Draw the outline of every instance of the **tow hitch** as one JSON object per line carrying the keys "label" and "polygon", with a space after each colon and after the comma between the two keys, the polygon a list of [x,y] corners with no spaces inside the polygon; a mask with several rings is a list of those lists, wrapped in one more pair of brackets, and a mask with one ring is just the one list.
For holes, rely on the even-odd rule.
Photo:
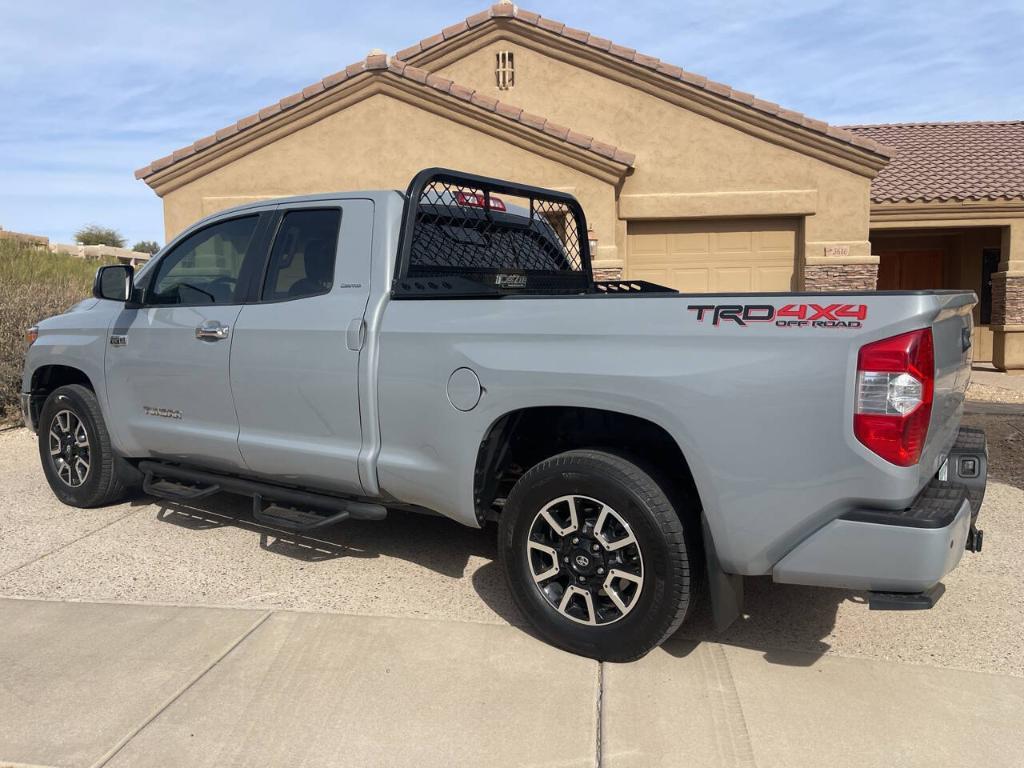
{"label": "tow hitch", "polygon": [[977,528],[972,524],[966,540],[965,549],[973,553],[980,553],[982,550],[984,534],[983,530]]}

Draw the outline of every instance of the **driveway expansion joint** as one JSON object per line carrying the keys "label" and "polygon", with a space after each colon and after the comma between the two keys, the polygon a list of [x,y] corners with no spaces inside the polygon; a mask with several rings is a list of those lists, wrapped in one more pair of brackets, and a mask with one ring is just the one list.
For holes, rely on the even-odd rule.
{"label": "driveway expansion joint", "polygon": [[111,749],[89,768],[101,768],[106,765],[126,746],[197,683],[219,664],[257,630],[273,615],[274,611],[266,611],[244,632],[229,644],[227,648],[188,681],[167,700],[161,704],[140,724],[116,743]]}

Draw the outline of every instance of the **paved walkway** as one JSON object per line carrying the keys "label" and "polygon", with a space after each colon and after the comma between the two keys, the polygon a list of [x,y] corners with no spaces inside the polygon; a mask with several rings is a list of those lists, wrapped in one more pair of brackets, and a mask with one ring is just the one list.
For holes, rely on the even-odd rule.
{"label": "paved walkway", "polygon": [[557,651],[513,627],[489,624],[275,611],[0,599],[0,765],[61,766],[210,766],[586,766],[809,766],[1020,766],[1024,760],[1024,679],[877,661],[781,652],[772,655],[713,643],[674,642],[632,665],[600,664]]}

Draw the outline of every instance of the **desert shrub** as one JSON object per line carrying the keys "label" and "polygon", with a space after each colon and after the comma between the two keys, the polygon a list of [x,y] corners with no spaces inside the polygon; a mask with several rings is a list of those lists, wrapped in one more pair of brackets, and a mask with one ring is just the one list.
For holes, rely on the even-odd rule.
{"label": "desert shrub", "polygon": [[91,286],[96,269],[103,263],[116,263],[112,260],[87,260],[50,252],[44,249],[10,240],[0,240],[0,423],[19,418],[19,394],[26,347],[25,330],[42,319],[62,312],[91,294]]}
{"label": "desert shrub", "polygon": [[94,224],[89,224],[78,230],[75,234],[75,239],[77,243],[84,245],[104,245],[118,247],[125,247],[126,242],[124,236],[115,229]]}
{"label": "desert shrub", "polygon": [[131,250],[142,253],[154,254],[161,248],[157,242],[148,240],[144,240],[135,243]]}

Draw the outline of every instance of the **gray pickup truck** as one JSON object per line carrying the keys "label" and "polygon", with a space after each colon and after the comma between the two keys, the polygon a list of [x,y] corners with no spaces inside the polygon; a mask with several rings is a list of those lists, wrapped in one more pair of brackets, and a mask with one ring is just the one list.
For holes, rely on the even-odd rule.
{"label": "gray pickup truck", "polygon": [[21,402],[51,488],[63,503],[86,508],[118,501],[136,484],[150,495],[183,502],[224,491],[252,497],[254,517],[266,525],[306,532],[347,519],[381,519],[389,509],[437,513],[472,527],[497,521],[499,556],[514,599],[544,639],[573,652],[605,660],[636,659],[666,639],[682,624],[703,584],[720,627],[739,614],[743,575],[771,575],[777,582],[868,590],[871,608],[930,608],[965,550],[980,551],[982,536],[975,523],[988,475],[985,435],[959,426],[971,364],[973,294],[960,292],[687,295],[641,281],[594,281],[584,214],[574,197],[558,192],[440,169],[419,173],[407,190],[326,194],[255,203],[216,214],[184,231],[136,274],[127,266],[102,267],[91,299],[39,324],[27,355]]}

